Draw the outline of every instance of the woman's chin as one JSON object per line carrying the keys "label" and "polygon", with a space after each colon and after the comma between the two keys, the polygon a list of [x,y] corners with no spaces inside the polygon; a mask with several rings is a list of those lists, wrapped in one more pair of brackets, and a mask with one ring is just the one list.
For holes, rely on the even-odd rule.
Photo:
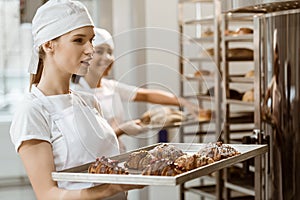
{"label": "woman's chin", "polygon": [[89,67],[83,66],[82,65],[76,73],[76,75],[78,75],[83,76],[87,74],[89,70]]}

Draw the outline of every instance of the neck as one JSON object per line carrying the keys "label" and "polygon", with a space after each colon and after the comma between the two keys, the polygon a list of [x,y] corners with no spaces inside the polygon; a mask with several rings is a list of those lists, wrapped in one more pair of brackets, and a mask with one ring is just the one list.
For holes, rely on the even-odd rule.
{"label": "neck", "polygon": [[84,77],[86,81],[90,87],[91,88],[96,88],[100,87],[101,84],[99,83],[101,83],[102,75],[98,75],[97,73],[93,73],[89,72],[88,74],[84,76]]}
{"label": "neck", "polygon": [[62,73],[61,71],[57,71],[54,67],[50,65],[49,67],[44,67],[40,82],[38,83],[37,88],[39,89],[47,96],[51,95],[68,94],[70,90],[70,82],[71,74],[67,73]]}

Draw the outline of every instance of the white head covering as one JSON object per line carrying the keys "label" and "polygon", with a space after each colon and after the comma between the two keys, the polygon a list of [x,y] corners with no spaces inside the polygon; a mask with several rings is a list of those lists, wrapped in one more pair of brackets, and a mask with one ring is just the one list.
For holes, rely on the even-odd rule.
{"label": "white head covering", "polygon": [[114,44],[113,39],[111,35],[108,31],[104,29],[98,28],[95,27],[94,29],[95,33],[94,46],[97,46],[105,43],[109,45],[110,45],[111,48],[114,48]]}
{"label": "white head covering", "polygon": [[33,50],[31,59],[28,71],[32,74],[36,74],[37,72],[39,58],[38,53],[39,47],[46,42],[56,38],[73,30],[86,26],[95,26],[85,6],[81,3],[77,1],[65,0],[50,0],[40,7],[37,11],[33,19],[32,24],[33,46]]}

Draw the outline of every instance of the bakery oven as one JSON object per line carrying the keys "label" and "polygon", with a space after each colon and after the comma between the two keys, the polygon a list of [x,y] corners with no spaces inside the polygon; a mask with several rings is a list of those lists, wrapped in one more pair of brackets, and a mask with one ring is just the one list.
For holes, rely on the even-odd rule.
{"label": "bakery oven", "polygon": [[300,97],[300,16],[299,1],[294,1],[271,5],[265,9],[265,13],[257,15],[254,20],[254,48],[255,70],[256,79],[255,84],[258,89],[255,94],[256,115],[256,126],[263,130],[265,134],[270,137],[269,161],[267,167],[267,181],[266,188],[269,194],[265,195],[270,199],[280,199],[284,200],[291,199],[300,199],[300,109],[300,105],[299,101]]}

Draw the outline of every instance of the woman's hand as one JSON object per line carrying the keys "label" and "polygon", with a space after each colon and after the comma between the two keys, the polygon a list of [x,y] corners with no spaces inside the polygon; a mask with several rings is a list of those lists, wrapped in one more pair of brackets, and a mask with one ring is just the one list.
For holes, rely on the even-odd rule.
{"label": "woman's hand", "polygon": [[140,125],[141,121],[141,120],[137,119],[139,120],[134,120],[128,121],[120,125],[119,126],[118,128],[121,132],[131,136],[137,135],[143,132],[144,130],[144,128]]}

